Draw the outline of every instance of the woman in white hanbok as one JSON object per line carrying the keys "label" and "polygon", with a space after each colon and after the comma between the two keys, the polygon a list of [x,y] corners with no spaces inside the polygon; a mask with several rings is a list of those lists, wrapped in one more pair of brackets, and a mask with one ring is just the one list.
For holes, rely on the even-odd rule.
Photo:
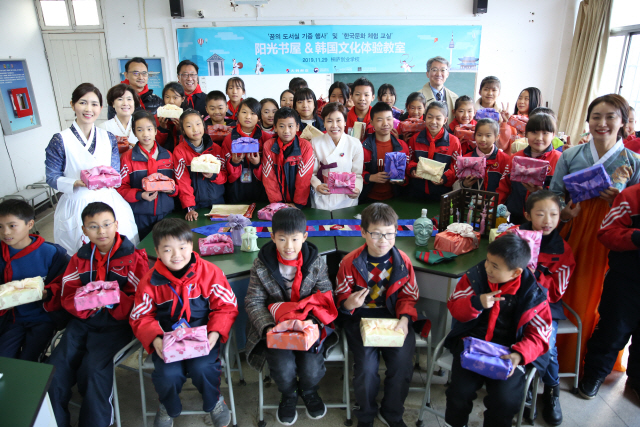
{"label": "woman in white hanbok", "polygon": [[106,203],[114,209],[119,226],[119,233],[126,236],[135,244],[139,243],[138,233],[131,207],[114,188],[104,188],[90,191],[80,179],[80,171],[99,166],[111,166],[120,173],[120,162],[116,139],[114,135],[94,125],[102,109],[102,95],[96,87],[89,83],[83,83],[73,91],[71,104],[77,117],[71,127],[53,136],[46,150],[46,180],[51,187],[64,194],[57,205],[54,217],[54,242],[65,248],[70,255],[75,254],[82,244],[88,242],[82,231],[81,211],[90,203],[99,201]]}
{"label": "woman in white hanbok", "polygon": [[128,85],[121,83],[112,87],[107,94],[107,104],[115,110],[116,116],[109,120],[99,125],[99,127],[113,134],[119,143],[119,150],[121,154],[133,148],[138,140],[132,129],[132,114],[140,108],[140,102],[136,91]]}

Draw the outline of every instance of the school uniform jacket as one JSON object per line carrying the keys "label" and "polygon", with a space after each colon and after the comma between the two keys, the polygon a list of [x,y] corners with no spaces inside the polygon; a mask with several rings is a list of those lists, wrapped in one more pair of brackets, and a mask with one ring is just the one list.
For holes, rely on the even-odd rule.
{"label": "school uniform jacket", "polygon": [[[277,164],[280,147],[277,142],[277,138],[273,138],[265,142],[263,149],[263,182],[270,203],[294,203],[299,207],[306,206],[309,198],[310,190],[310,184],[315,160],[311,143],[296,136],[290,145],[283,151],[283,165]],[[279,174],[283,180],[282,184],[278,182]]]}
{"label": "school uniform jacket", "polygon": [[[362,144],[364,161],[362,176],[363,180],[363,188],[359,199],[362,200],[366,199],[372,188],[375,183],[370,182],[370,175],[379,173],[384,170],[384,165],[378,165],[376,140],[375,133],[367,136]],[[399,195],[400,189],[408,184],[409,158],[409,148],[405,142],[396,138],[395,136],[391,135],[392,151],[405,153],[407,157],[407,166],[405,170],[405,182],[401,185],[393,185],[394,195]]]}
{"label": "school uniform jacket", "polygon": [[[265,132],[263,132],[258,124],[250,135],[244,133],[239,125],[232,130],[231,134],[226,136],[222,144],[222,152],[224,156],[225,166],[228,175],[226,187],[226,198],[227,203],[233,203],[263,201],[267,200],[262,181],[263,175],[263,165],[262,161],[257,165],[252,164],[246,156],[240,163],[236,164],[232,162],[232,142],[242,137],[250,137],[259,141],[259,152],[262,157],[264,142],[270,139],[269,133]],[[251,170],[252,179],[251,183],[241,183],[242,168]]]}
{"label": "school uniform jacket", "polygon": [[183,110],[190,109],[194,109],[198,111],[202,117],[207,116],[206,109],[206,98],[207,94],[203,92],[199,92],[197,93],[192,93],[191,98],[186,97],[181,106]]}
{"label": "school uniform jacket", "polygon": [[[525,187],[519,182],[512,182],[510,176],[510,172],[513,162],[512,158],[504,171],[497,189],[499,197],[499,204],[505,204],[511,215],[510,218],[512,223],[519,224],[525,222],[524,215],[525,201],[529,194]],[[554,150],[552,145],[550,144],[546,152],[536,159],[549,161],[549,167],[543,188],[548,189],[555,172],[556,164],[562,153]],[[531,147],[529,146],[524,149],[514,154],[513,157],[523,156],[524,157],[531,157]]]}
{"label": "school uniform jacket", "polygon": [[99,311],[91,310],[76,311],[74,304],[74,299],[77,289],[91,282],[96,280],[96,273],[97,261],[92,259],[93,243],[84,244],[71,259],[62,279],[61,299],[63,308],[75,317],[88,322],[95,326],[113,326],[125,324],[133,306],[135,292],[141,279],[149,269],[147,255],[145,250],[137,249],[126,236],[120,235],[122,242],[119,248],[112,254],[108,264],[108,269],[104,281],[117,281],[120,288],[120,303],[115,304],[113,308],[103,308]]}
{"label": "school uniform jacket", "polygon": [[[173,193],[158,192],[157,198],[151,202],[142,199],[142,180],[148,176],[147,163],[148,159],[142,152],[139,145],[136,146],[124,154],[121,159],[121,172],[122,184],[117,190],[120,195],[131,205],[134,215],[141,215],[164,216],[173,211],[174,207],[174,199],[179,193],[178,184],[176,181],[176,187]],[[156,161],[157,163],[157,172],[175,181],[173,157],[172,153],[157,144],[158,153]]]}
{"label": "school uniform jacket", "polygon": [[408,166],[409,174],[414,170],[416,170],[420,157],[428,158],[446,164],[443,176],[443,183],[436,186],[433,182],[419,178],[412,178],[409,186],[412,195],[420,197],[425,195],[438,197],[450,191],[457,178],[455,172],[456,161],[453,153],[461,154],[461,149],[459,139],[451,134],[445,129],[442,137],[435,141],[434,145],[432,148],[426,133],[429,131],[425,129],[412,137],[409,142],[410,162]]}
{"label": "school uniform jacket", "polygon": [[[314,119],[312,125],[317,129],[322,132],[326,132],[323,121],[317,114],[314,114]],[[307,127],[307,123],[305,123],[301,121],[299,127],[299,131],[297,132],[297,136],[300,136],[303,130]]]}
{"label": "school uniform jacket", "polygon": [[179,128],[170,120],[172,119],[167,119],[167,129],[161,126],[157,115],[154,116],[156,123],[157,131],[156,138],[156,142],[161,146],[167,150],[171,152],[179,145],[181,137],[181,132]]}
{"label": "school uniform jacket", "polygon": [[[175,178],[179,188],[179,198],[183,208],[211,205],[221,199],[224,193],[224,184],[227,179],[227,172],[225,168],[223,155],[220,147],[212,142],[208,134],[204,134],[202,142],[205,146],[203,153],[197,153],[191,142],[183,138],[181,143],[175,148],[173,154]],[[220,174],[215,174],[210,178],[206,178],[201,172],[191,172],[191,162],[194,158],[204,154],[211,154],[220,160],[221,164]]]}
{"label": "school uniform jacket", "polygon": [[[395,317],[407,316],[414,322],[419,319],[415,307],[419,297],[419,293],[413,268],[409,257],[394,246],[391,250],[391,254],[393,266],[386,294],[385,304],[388,311]],[[343,303],[352,293],[368,288],[369,274],[367,268],[367,246],[366,244],[343,257],[337,275],[336,306],[341,307]],[[358,315],[359,308],[349,311],[341,308],[341,312],[353,315]]]}
{"label": "school uniform jacket", "polygon": [[[516,306],[512,313],[512,321],[517,321],[515,341],[511,348],[522,355],[522,365],[529,364],[549,350],[549,340],[552,328],[552,319],[545,289],[540,286],[529,269],[525,268],[521,276],[521,284],[514,297]],[[450,349],[455,348],[457,340],[469,335],[470,331],[478,324],[480,316],[484,310],[480,301],[480,295],[491,292],[488,282],[484,261],[469,269],[459,281],[454,292],[450,297],[447,306],[453,317],[452,328],[445,341],[445,346]],[[496,325],[501,321],[499,316]]]}
{"label": "school uniform jacket", "polygon": [[154,339],[172,331],[172,326],[182,318],[188,322],[190,327],[207,325],[207,332],[219,332],[221,344],[227,342],[230,330],[238,314],[237,300],[222,270],[213,264],[202,260],[198,254],[193,252],[189,267],[181,279],[176,279],[159,258],[152,269],[148,271],[141,280],[135,296],[135,304],[130,316],[130,323],[135,335],[149,353],[155,351],[153,344]]}
{"label": "school uniform jacket", "polygon": [[[486,166],[484,179],[482,181],[478,180],[472,188],[492,192],[496,192],[500,181],[505,170],[511,162],[511,157],[495,146],[492,154],[486,157]],[[464,157],[479,157],[479,156],[474,148],[472,151],[464,155]],[[456,175],[458,171],[458,167],[456,164]]]}

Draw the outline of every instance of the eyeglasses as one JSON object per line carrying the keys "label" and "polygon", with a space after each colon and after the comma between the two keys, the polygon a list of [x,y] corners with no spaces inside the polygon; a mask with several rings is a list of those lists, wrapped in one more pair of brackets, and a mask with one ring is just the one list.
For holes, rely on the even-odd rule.
{"label": "eyeglasses", "polygon": [[107,230],[112,227],[115,223],[116,222],[111,222],[111,223],[100,225],[93,225],[86,227],[89,230],[93,232],[97,232],[98,230],[102,228],[102,229]]}
{"label": "eyeglasses", "polygon": [[148,72],[146,71],[141,72],[137,71],[134,71],[130,73],[137,77],[141,76],[146,77],[148,76]]}
{"label": "eyeglasses", "polygon": [[429,71],[432,73],[439,73],[437,72],[444,73],[448,71],[448,69],[446,68],[431,68]]}
{"label": "eyeglasses", "polygon": [[365,231],[370,234],[370,235],[373,240],[379,240],[384,237],[387,241],[395,239],[397,235],[397,232],[384,234],[379,232],[373,232]]}
{"label": "eyeglasses", "polygon": [[182,73],[184,74],[179,74],[179,76],[185,79],[189,78],[193,79],[198,77],[198,74],[196,73]]}

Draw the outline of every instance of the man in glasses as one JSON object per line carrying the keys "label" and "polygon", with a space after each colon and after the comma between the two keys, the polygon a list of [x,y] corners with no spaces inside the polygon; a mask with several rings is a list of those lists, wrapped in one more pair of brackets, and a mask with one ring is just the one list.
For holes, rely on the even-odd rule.
{"label": "man in glasses", "polygon": [[[140,107],[135,110],[143,109],[155,114],[158,107],[164,105],[162,99],[153,93],[153,90],[148,88],[148,79],[149,77],[148,66],[144,58],[138,57],[134,57],[125,64],[125,79],[120,83],[128,84],[137,92],[140,102]],[[108,114],[108,118],[111,119],[116,115],[115,109],[109,105]]]}
{"label": "man in glasses", "polygon": [[427,70],[426,74],[429,80],[420,91],[426,98],[426,104],[428,105],[433,101],[439,101],[446,102],[448,107],[448,124],[454,119],[455,105],[458,95],[445,87],[444,85],[449,75],[449,70],[450,64],[445,58],[438,56],[432,58],[427,61]]}
{"label": "man in glasses", "polygon": [[179,63],[177,67],[178,81],[183,86],[185,94],[185,98],[182,105],[182,109],[196,109],[203,117],[208,115],[206,112],[206,95],[201,89],[198,79],[198,65],[189,60],[184,60]]}

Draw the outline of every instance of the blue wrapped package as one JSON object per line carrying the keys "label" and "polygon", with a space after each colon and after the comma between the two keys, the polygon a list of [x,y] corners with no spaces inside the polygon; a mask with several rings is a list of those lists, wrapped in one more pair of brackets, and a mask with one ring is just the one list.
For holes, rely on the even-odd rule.
{"label": "blue wrapped package", "polygon": [[259,140],[249,137],[242,137],[232,141],[231,152],[235,154],[248,153],[259,153],[260,151]]}
{"label": "blue wrapped package", "polygon": [[385,158],[384,167],[385,171],[389,176],[390,181],[404,181],[405,177],[405,173],[407,161],[407,155],[403,152],[389,152],[385,154]]}
{"label": "blue wrapped package", "polygon": [[581,202],[592,198],[599,197],[599,193],[607,189],[612,186],[612,182],[607,172],[602,164],[597,164],[587,168],[564,176],[563,180],[565,187],[569,193],[573,203]]}
{"label": "blue wrapped package", "polygon": [[510,359],[501,359],[500,357],[504,355],[508,355],[512,352],[508,347],[478,339],[471,337],[464,337],[464,350],[461,355],[461,366],[466,369],[470,370],[491,379],[502,380],[506,380],[513,367],[513,365]]}
{"label": "blue wrapped package", "polygon": [[475,116],[476,120],[485,119],[492,119],[497,122],[499,122],[500,116],[499,112],[492,108],[481,108],[483,109],[478,109]]}

